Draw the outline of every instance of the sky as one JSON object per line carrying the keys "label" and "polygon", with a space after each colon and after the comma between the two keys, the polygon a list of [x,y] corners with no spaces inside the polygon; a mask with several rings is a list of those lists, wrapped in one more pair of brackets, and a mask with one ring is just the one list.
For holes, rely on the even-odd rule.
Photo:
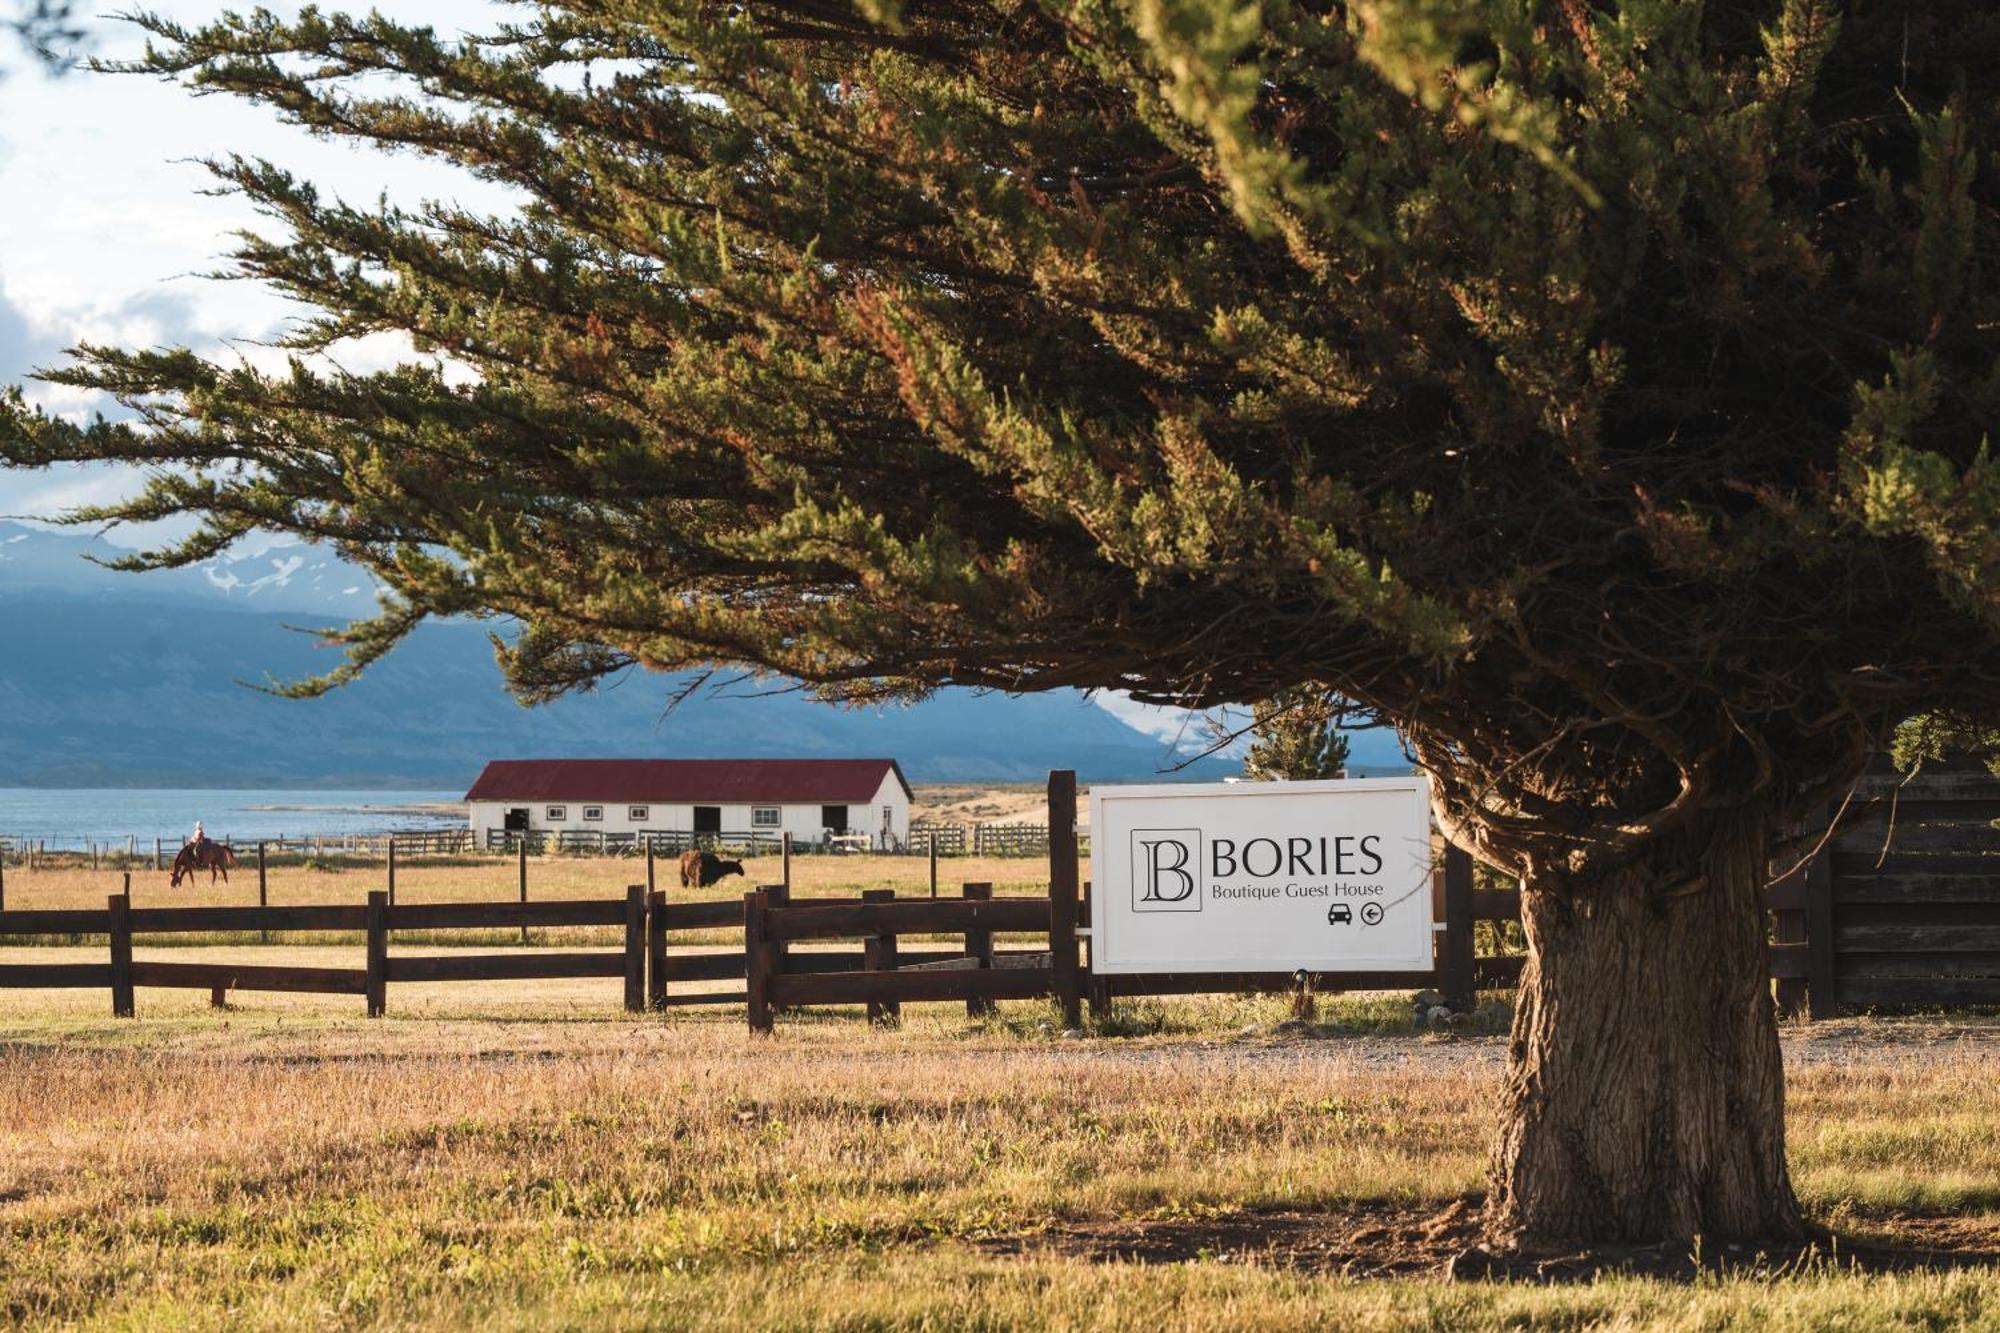
{"label": "sky", "polygon": [[[241,199],[203,195],[211,180],[197,158],[231,152],[270,158],[349,199],[368,202],[384,192],[404,203],[445,194],[467,203],[505,206],[496,189],[423,160],[314,138],[258,107],[224,96],[195,97],[183,86],[140,76],[75,71],[51,76],[12,46],[0,50],[0,385],[22,384],[31,402],[77,416],[113,406],[79,391],[27,381],[31,369],[61,364],[63,349],[82,340],[138,345],[186,345],[212,357],[270,358],[265,342],[296,312],[280,297],[253,284],[202,277],[223,265],[234,230],[269,226]],[[127,470],[61,468],[35,474],[0,469],[0,515],[38,516],[130,491],[137,479]],[[443,33],[485,30],[503,7],[478,0],[377,0],[383,14],[426,22]],[[131,24],[105,17],[123,4],[85,5],[88,53],[107,60],[136,55],[145,39]],[[386,339],[342,350],[341,363],[360,371],[407,356],[408,347]],[[165,0],[150,7],[171,18],[195,23],[224,8],[223,0]]]}
{"label": "sky", "polygon": [[[241,199],[203,194],[212,181],[198,159],[231,152],[273,160],[350,200],[370,202],[383,193],[404,205],[439,197],[499,211],[508,205],[499,189],[426,159],[315,138],[259,107],[225,96],[196,97],[176,82],[78,69],[56,76],[34,65],[15,47],[0,50],[0,385],[21,385],[30,402],[80,419],[117,406],[98,395],[32,381],[33,369],[61,365],[64,349],[80,341],[143,346],[187,346],[214,359],[275,360],[265,343],[299,310],[256,284],[204,277],[222,266],[235,231],[270,226]],[[65,466],[34,473],[0,468],[0,517],[36,518],[130,494],[142,480],[133,468]],[[444,35],[485,31],[513,7],[484,0],[375,0],[384,16],[427,23]],[[139,54],[145,37],[131,24],[108,17],[124,7],[117,4],[78,5],[87,30],[85,54],[110,61]],[[1130,724],[1163,738],[1186,743],[1195,734],[1185,715],[1105,693],[1097,700]],[[340,364],[361,372],[410,356],[406,342],[379,337],[339,350]],[[224,8],[224,0],[157,0],[149,7],[173,20],[197,23]],[[114,530],[108,540],[132,546],[174,535],[155,526]],[[297,7],[271,2],[273,12],[291,14]]]}

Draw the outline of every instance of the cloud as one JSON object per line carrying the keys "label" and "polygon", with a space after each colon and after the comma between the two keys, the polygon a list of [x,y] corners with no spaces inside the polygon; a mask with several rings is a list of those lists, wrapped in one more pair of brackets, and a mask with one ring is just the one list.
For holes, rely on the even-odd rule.
{"label": "cloud", "polygon": [[22,381],[32,367],[50,361],[59,349],[48,336],[36,332],[25,313],[9,300],[4,284],[0,282],[0,384],[16,384]]}
{"label": "cloud", "polygon": [[[0,273],[0,385],[21,385],[28,400],[49,412],[80,420],[98,412],[115,418],[124,412],[110,397],[98,392],[30,380],[30,372],[62,365],[66,348],[85,340],[142,345],[174,344],[193,340],[194,309],[184,296],[170,292],[144,292],[106,309],[87,308],[58,312],[52,317],[32,317],[11,298]],[[51,519],[76,508],[113,502],[134,495],[144,486],[145,469],[117,464],[72,464],[32,470],[0,468],[0,516]],[[169,520],[162,523],[130,526],[108,535],[115,545],[138,546],[174,540],[192,530],[192,520]]]}
{"label": "cloud", "polygon": [[[8,71],[0,113],[0,385],[20,385],[31,403],[73,419],[119,410],[104,395],[29,380],[30,370],[62,364],[64,349],[83,340],[125,347],[184,345],[224,363],[281,366],[286,353],[258,346],[301,310],[280,293],[256,283],[211,281],[198,276],[224,266],[237,228],[274,231],[245,199],[202,194],[214,183],[195,159],[225,149],[278,162],[312,180],[327,193],[366,202],[383,193],[405,204],[440,195],[499,212],[513,206],[513,191],[411,153],[383,153],[318,138],[239,98],[193,96],[186,86],[151,78],[78,72],[56,79],[25,65]],[[25,473],[0,468],[0,513],[44,513],[129,493],[142,483],[138,469],[81,468]],[[490,31],[511,9],[487,0],[383,0],[385,12],[450,31]],[[377,369],[414,355],[406,337],[385,334],[339,348],[333,362],[359,373]],[[89,18],[91,51],[112,61],[138,54],[145,34],[132,22]],[[194,23],[214,15],[213,0],[164,0],[146,7]],[[445,363],[453,383],[471,378],[464,368]]]}
{"label": "cloud", "polygon": [[[1196,711],[1141,703],[1120,691],[1098,691],[1091,696],[1095,703],[1132,729],[1156,739],[1184,753],[1205,750],[1211,743],[1203,728],[1205,715]],[[1242,747],[1239,742],[1221,752],[1228,755]]]}

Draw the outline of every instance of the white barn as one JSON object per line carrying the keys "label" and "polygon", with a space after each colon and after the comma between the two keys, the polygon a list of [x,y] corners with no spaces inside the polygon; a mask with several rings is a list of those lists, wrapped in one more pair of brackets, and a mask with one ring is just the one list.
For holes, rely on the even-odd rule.
{"label": "white barn", "polygon": [[723,839],[791,835],[797,844],[818,844],[831,835],[861,835],[877,850],[902,849],[909,838],[911,790],[895,759],[528,759],[490,761],[465,797],[475,845],[487,845],[495,832],[642,834],[674,832],[718,835]]}

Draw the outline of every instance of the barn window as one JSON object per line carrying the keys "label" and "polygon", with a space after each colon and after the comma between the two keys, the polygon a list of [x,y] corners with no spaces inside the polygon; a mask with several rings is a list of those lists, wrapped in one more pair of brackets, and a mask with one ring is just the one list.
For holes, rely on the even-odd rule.
{"label": "barn window", "polygon": [[603,807],[598,805],[587,805],[582,808],[582,818],[586,821],[602,821],[604,816]]}
{"label": "barn window", "polygon": [[775,828],[780,826],[782,822],[780,807],[754,807],[752,818],[753,828]]}
{"label": "barn window", "polygon": [[545,808],[545,819],[551,823],[557,823],[567,821],[567,807],[560,805],[552,805]]}
{"label": "barn window", "polygon": [[629,806],[628,811],[628,821],[635,823],[644,823],[650,818],[650,810],[648,806]]}

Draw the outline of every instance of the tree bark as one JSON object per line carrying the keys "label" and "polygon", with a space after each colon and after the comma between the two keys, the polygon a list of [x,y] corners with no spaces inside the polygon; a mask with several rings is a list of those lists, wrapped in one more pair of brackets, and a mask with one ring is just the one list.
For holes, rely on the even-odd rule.
{"label": "tree bark", "polygon": [[1756,811],[1729,812],[1659,845],[1656,856],[1596,879],[1530,882],[1522,905],[1529,951],[1515,1012],[1501,1133],[1494,1153],[1487,1227],[1494,1242],[1509,1249],[1564,1242],[1688,1243],[1698,1236],[1721,1240],[1792,1240],[1806,1233],[1784,1158],[1783,1071],[1770,984],[1763,899],[1768,826]]}

